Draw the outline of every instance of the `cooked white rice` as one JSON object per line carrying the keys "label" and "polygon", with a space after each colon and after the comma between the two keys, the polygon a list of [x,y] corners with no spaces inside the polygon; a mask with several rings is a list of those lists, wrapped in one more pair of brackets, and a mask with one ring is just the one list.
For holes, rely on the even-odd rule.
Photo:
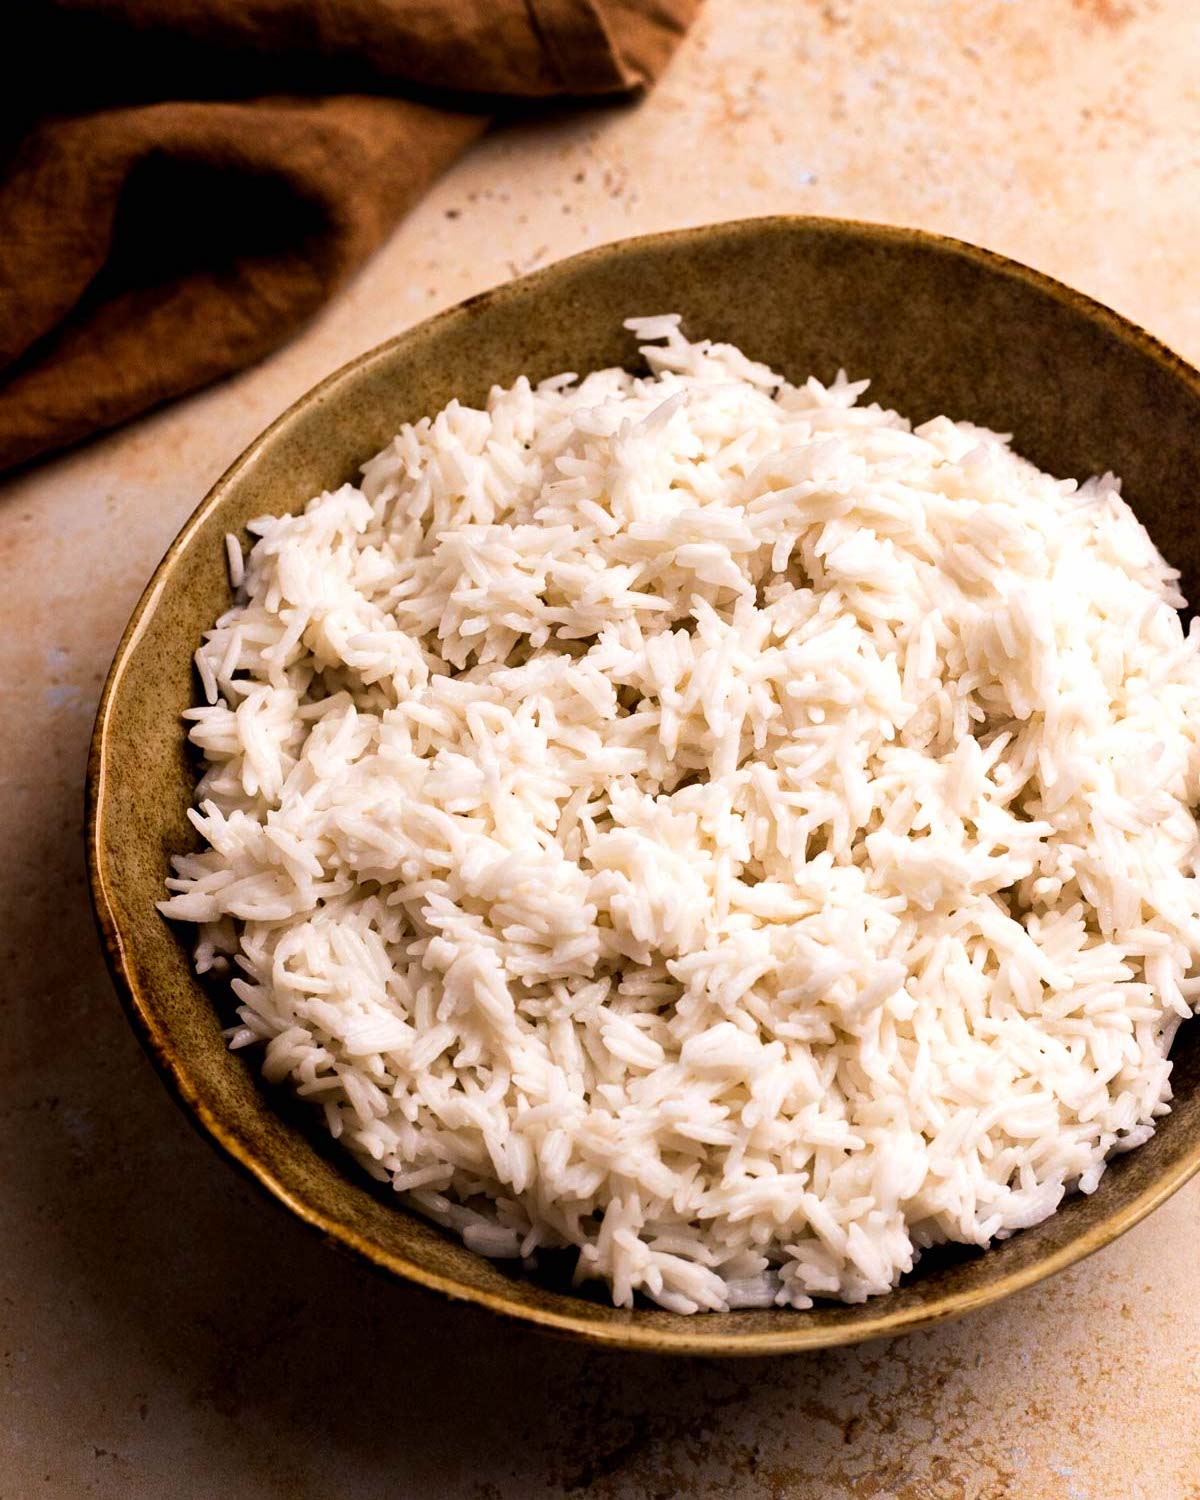
{"label": "cooked white rice", "polygon": [[313,499],[299,516],[256,520],[250,554],[230,553],[237,598],[196,655],[208,702],[187,714],[207,767],[192,818],[208,848],[179,860],[164,913],[200,925],[198,968],[236,959],[234,1047],[263,1044],[263,1073],[311,1100],[365,1168],[483,1255],[534,1258],[540,1247],[577,1247],[579,1279],[602,1278],[622,1306],[639,1294],[679,1312],[883,1294],[935,1242],[982,1245],[1046,1218],[1070,1190],[1093,1191],[1111,1153],[1143,1143],[1168,1107],[1171,1036],[1200,994],[1198,850],[1200,663],[1170,570],[1107,476],[1081,485],[1037,472],[993,433],[940,417],[914,430],[896,413],[857,404],[866,382],[792,385],[730,347],[686,342],[672,316],[631,321],[653,375],[638,379],[618,369],[493,390],[483,411],[458,405],[402,430],[353,485]]}

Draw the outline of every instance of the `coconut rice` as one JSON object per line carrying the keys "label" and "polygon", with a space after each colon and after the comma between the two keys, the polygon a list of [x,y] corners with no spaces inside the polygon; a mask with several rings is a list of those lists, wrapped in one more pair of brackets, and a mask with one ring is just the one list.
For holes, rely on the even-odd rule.
{"label": "coconut rice", "polygon": [[673,316],[631,320],[650,374],[615,369],[492,390],[483,411],[457,404],[402,430],[353,485],[314,498],[299,515],[258,519],[230,555],[236,598],[196,654],[206,702],[186,715],[205,766],[192,818],[206,848],[177,860],[164,913],[199,926],[197,968],[230,967],[240,1017],[229,1044],[260,1049],[263,1074],[307,1097],[366,1170],[483,1255],[532,1259],[545,1247],[577,1249],[577,1276],[678,1312],[861,1299],[890,1290],[930,1244],[985,1245],[1053,1214],[1066,1192],[1095,1190],[1110,1154],[1144,1143],[1168,1108],[1171,1037],[1200,995],[1196,804],[1200,797],[1200,663],[1172,572],[1107,476],[1081,484],[1040,473],[993,433],[940,417],[919,427],[862,399],[867,382],[792,385],[732,347],[688,342]]}

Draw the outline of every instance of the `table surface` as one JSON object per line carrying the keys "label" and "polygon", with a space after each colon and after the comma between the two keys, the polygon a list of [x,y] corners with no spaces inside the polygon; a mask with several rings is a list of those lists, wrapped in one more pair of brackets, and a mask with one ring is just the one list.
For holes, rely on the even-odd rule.
{"label": "table surface", "polygon": [[343,360],[464,296],[578,249],[637,232],[768,212],[814,212],[914,224],[989,245],[1081,287],[1200,360],[1200,7],[1195,0],[712,0],[657,92],[642,105],[575,114],[497,132],[444,179],[336,303],[285,350],[241,377],[6,483],[0,501],[4,651],[0,660],[0,935],[4,993],[0,1008],[0,1497],[474,1497],[698,1495],[1101,1500],[1197,1500],[1200,1490],[1200,1181],[1119,1242],[1051,1282],[949,1327],[847,1351],[772,1361],[675,1363],[586,1352],[385,1282],[334,1254],[245,1184],[189,1130],[129,1034],[99,958],[86,899],[80,827],[85,750],[103,674],[141,586],[179,525],[234,456],[281,409]]}

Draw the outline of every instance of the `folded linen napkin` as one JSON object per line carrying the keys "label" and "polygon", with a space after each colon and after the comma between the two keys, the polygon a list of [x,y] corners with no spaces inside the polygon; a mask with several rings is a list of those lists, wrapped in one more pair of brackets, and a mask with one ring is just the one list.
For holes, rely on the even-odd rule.
{"label": "folded linen napkin", "polygon": [[105,429],[252,362],[283,342],[377,246],[433,180],[513,101],[626,94],[655,80],[691,19],[699,0],[18,0],[9,36],[9,82],[0,105],[0,469],[16,465]]}

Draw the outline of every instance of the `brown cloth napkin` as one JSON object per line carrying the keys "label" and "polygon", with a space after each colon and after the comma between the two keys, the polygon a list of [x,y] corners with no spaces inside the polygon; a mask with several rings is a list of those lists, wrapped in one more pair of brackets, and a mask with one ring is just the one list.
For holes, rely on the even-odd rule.
{"label": "brown cloth napkin", "polygon": [[654,81],[692,17],[700,0],[18,0],[0,113],[0,468],[11,467],[104,429],[255,361],[289,336],[378,245],[434,178],[514,100],[629,94]]}

